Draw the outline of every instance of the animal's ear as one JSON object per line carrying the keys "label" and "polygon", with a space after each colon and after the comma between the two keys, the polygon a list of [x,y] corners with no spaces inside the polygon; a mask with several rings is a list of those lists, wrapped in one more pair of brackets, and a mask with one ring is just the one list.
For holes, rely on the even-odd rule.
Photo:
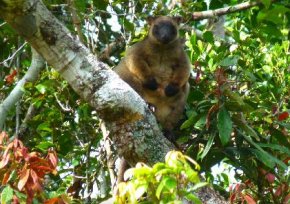
{"label": "animal's ear", "polygon": [[173,19],[178,25],[183,22],[183,18],[180,16],[174,16]]}
{"label": "animal's ear", "polygon": [[148,25],[152,25],[153,21],[158,17],[152,16],[148,16],[146,19],[146,20],[148,24]]}

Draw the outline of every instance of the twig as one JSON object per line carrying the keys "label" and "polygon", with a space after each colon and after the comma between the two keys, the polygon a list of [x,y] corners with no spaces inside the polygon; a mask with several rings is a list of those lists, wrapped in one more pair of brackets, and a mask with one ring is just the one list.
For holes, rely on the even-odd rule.
{"label": "twig", "polygon": [[116,180],[116,175],[114,171],[115,161],[114,155],[113,153],[111,141],[109,137],[109,133],[110,133],[106,128],[104,123],[103,122],[100,124],[105,144],[104,145],[106,153],[107,163],[107,165],[109,172],[111,184],[111,189],[114,189],[115,184]]}
{"label": "twig", "polygon": [[37,107],[33,104],[35,103],[31,103],[28,109],[24,119],[20,126],[18,133],[17,133],[19,138],[22,140],[23,140],[24,134],[28,126],[28,122],[32,119],[37,112]]}
{"label": "twig", "polygon": [[18,52],[22,50],[22,49],[27,43],[28,42],[24,42],[24,44],[17,49],[14,53],[5,60],[1,62],[0,61],[0,65],[3,64],[4,65],[9,61],[13,59],[18,53]]}
{"label": "twig", "polygon": [[92,144],[90,140],[88,143],[86,155],[87,160],[85,166],[86,164],[86,191],[87,195],[86,200],[87,203],[91,203],[91,195],[93,190],[92,189],[92,183],[90,177],[91,177],[90,170],[90,163],[91,159],[90,161],[91,148]]}
{"label": "twig", "polygon": [[4,26],[6,23],[7,22],[2,22],[4,23],[0,24],[0,27]]}
{"label": "twig", "polygon": [[[245,10],[252,7],[262,4],[262,3],[258,1],[252,2],[254,1],[248,1],[234,6],[230,6],[213,10],[204,11],[200,12],[194,12],[192,15],[192,19],[195,20],[201,20],[209,18],[212,18],[223,15],[236,12],[239,11]],[[273,0],[272,2],[274,2]]]}
{"label": "twig", "polygon": [[58,98],[56,93],[54,93],[54,94],[56,101],[61,108],[64,112],[72,112],[72,110],[67,104],[66,106],[62,104],[60,100]]}
{"label": "twig", "polygon": [[24,76],[17,84],[14,89],[13,89],[5,100],[0,105],[0,131],[3,127],[4,123],[6,119],[7,114],[13,106],[17,103],[24,93],[22,89],[26,82],[33,82],[37,80],[40,72],[44,67],[44,61],[43,59],[36,51],[32,50],[32,61],[31,65],[29,69]]}

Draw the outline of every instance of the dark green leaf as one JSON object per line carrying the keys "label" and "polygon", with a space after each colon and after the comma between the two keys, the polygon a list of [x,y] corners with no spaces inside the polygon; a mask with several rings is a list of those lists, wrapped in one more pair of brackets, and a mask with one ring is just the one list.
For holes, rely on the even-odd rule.
{"label": "dark green leaf", "polygon": [[210,43],[213,43],[214,41],[214,37],[212,32],[208,31],[207,31],[203,33],[203,36],[204,40],[205,40]]}
{"label": "dark green leaf", "polygon": [[203,154],[198,157],[201,159],[203,159],[207,154],[211,148],[211,146],[212,146],[214,142],[215,134],[211,134],[209,137],[208,141],[205,148],[204,149],[202,153]]}
{"label": "dark green leaf", "polygon": [[220,139],[223,145],[226,145],[230,140],[232,129],[232,122],[230,116],[228,112],[225,108],[226,107],[223,107],[219,110],[218,115],[218,124],[217,124],[219,132]]}

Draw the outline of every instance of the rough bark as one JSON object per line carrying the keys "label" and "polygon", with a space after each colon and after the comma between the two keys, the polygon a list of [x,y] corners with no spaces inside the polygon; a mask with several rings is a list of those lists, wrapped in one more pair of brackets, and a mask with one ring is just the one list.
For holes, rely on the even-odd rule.
{"label": "rough bark", "polygon": [[104,120],[118,151],[127,161],[133,165],[138,161],[146,162],[152,164],[163,159],[166,153],[174,147],[162,134],[156,122],[155,118],[147,107],[146,103],[141,99],[139,95],[135,92],[112,71],[104,64],[98,61],[93,54],[77,40],[73,38],[69,31],[50,13],[41,1],[35,0],[0,0],[0,16],[7,22],[23,37],[27,40],[34,49],[43,56],[46,61],[58,71],[61,75],[81,97],[97,110],[100,117]]}

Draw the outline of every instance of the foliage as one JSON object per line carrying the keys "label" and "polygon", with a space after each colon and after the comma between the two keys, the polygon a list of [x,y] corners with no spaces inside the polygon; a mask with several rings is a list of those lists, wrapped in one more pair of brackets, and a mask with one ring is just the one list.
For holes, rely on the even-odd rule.
{"label": "foliage", "polygon": [[[4,132],[0,132],[0,139],[1,150],[0,154],[1,156],[0,167],[0,177],[2,181],[1,188],[3,189],[1,195],[1,204],[10,203],[42,203],[43,201],[48,204],[49,203],[56,203],[49,200],[44,201],[46,197],[43,193],[44,182],[45,176],[51,173],[56,174],[57,173],[56,169],[58,161],[57,156],[55,151],[49,150],[47,155],[44,159],[38,152],[29,152],[22,142],[16,138],[9,142],[8,135]],[[62,198],[52,198],[57,199],[63,203],[65,203]]]}
{"label": "foliage", "polygon": [[203,182],[200,182],[198,172],[192,169],[190,162],[194,165],[197,170],[200,168],[197,163],[187,156],[184,155],[180,152],[172,151],[167,153],[165,160],[165,163],[157,163],[152,168],[142,163],[138,163],[135,168],[131,168],[125,172],[125,178],[131,179],[129,181],[118,184],[118,191],[115,202],[120,204],[125,203],[182,203],[183,198],[196,203],[202,203],[194,194],[194,191],[207,184]]}
{"label": "foliage", "polygon": [[[81,23],[81,33],[85,44],[96,56],[113,67],[119,62],[126,46],[142,39],[146,33],[146,16],[151,15],[181,15],[184,19],[184,23],[179,34],[186,39],[186,48],[193,67],[190,81],[191,87],[186,110],[186,118],[178,131],[180,136],[177,142],[185,150],[186,154],[199,163],[209,182],[233,203],[240,202],[283,203],[289,201],[289,190],[286,186],[289,182],[289,169],[290,91],[290,43],[290,6],[288,0],[275,1],[263,0],[261,5],[223,16],[224,23],[222,27],[216,26],[215,22],[195,21],[191,18],[192,12],[233,6],[241,2],[236,0],[210,1],[208,6],[205,0],[189,1],[131,1],[81,0],[75,2],[75,8]],[[59,160],[58,168],[62,179],[57,176],[50,176],[50,185],[44,185],[51,192],[68,192],[76,202],[98,203],[111,195],[109,172],[100,127],[100,122],[96,112],[77,96],[67,84],[51,67],[47,66],[36,84],[27,83],[23,89],[24,94],[21,100],[8,114],[4,128],[11,136],[18,132],[19,123],[23,121],[30,106],[34,106],[35,113],[27,122],[27,126],[18,137],[30,149],[45,152],[53,147],[57,152]],[[30,47],[4,22],[0,20],[0,103],[7,97],[26,72],[31,62]],[[49,9],[77,36],[77,25],[73,23],[69,6],[62,0],[46,0],[45,2]],[[234,178],[224,174],[214,177],[210,168],[222,161],[228,164],[235,173]],[[16,172],[10,183],[0,191],[5,200],[16,194],[20,200],[17,183]],[[165,188],[168,183],[164,180],[160,191],[160,197],[171,189]],[[152,176],[155,169],[144,165],[142,169]],[[14,140],[20,149],[25,148],[19,140]],[[215,29],[223,31],[224,35],[218,35]],[[202,31],[200,36],[194,29]],[[159,182],[171,173],[163,177],[159,178]],[[23,166],[13,168],[20,170]],[[9,163],[17,161],[12,159]],[[169,181],[169,187],[173,184]]]}

